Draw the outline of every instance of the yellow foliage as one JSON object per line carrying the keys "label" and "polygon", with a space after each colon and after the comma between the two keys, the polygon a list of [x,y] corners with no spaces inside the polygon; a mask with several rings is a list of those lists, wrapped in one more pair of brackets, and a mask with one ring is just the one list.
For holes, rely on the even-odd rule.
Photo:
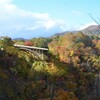
{"label": "yellow foliage", "polygon": [[70,51],[70,56],[73,56],[74,55],[74,51]]}
{"label": "yellow foliage", "polygon": [[100,41],[99,39],[96,45],[96,47],[100,49]]}
{"label": "yellow foliage", "polygon": [[52,62],[50,65],[51,66],[49,66],[45,69],[52,75],[56,74],[59,70]]}

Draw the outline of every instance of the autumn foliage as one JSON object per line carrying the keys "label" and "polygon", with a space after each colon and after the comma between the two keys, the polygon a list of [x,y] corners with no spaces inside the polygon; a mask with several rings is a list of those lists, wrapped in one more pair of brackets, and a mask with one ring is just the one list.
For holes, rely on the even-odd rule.
{"label": "autumn foliage", "polygon": [[32,46],[33,43],[30,41],[26,41],[25,40],[24,45],[28,46]]}
{"label": "autumn foliage", "polygon": [[[12,39],[8,37],[4,37],[0,39],[0,100],[99,100],[98,91],[99,87],[97,79],[98,78],[98,74],[100,70],[100,38],[95,38],[92,36],[86,35],[81,32],[75,33],[77,34],[70,33],[60,36],[49,38],[34,38],[30,40],[26,41],[12,41]],[[36,55],[33,54],[35,53],[30,52],[17,48],[13,46],[13,43],[18,43],[22,45],[30,46],[47,47],[48,44],[49,51],[48,52],[44,52],[44,55],[48,56],[48,59],[40,60],[42,59],[36,59]]]}

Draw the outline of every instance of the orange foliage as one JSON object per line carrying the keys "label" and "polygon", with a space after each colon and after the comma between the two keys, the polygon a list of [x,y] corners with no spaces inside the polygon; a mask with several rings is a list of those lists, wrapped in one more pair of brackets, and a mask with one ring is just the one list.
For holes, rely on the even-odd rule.
{"label": "orange foliage", "polygon": [[62,90],[64,89],[59,89],[57,92],[57,96],[53,99],[56,100],[78,100],[78,99],[74,94],[73,92],[69,92]]}

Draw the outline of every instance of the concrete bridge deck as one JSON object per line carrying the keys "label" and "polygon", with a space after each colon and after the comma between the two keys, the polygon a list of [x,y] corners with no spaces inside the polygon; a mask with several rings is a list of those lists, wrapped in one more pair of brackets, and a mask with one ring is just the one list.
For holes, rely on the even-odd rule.
{"label": "concrete bridge deck", "polygon": [[48,49],[46,48],[42,48],[38,47],[30,46],[18,45],[14,44],[15,47],[25,48],[34,49],[40,50],[44,50],[48,51]]}

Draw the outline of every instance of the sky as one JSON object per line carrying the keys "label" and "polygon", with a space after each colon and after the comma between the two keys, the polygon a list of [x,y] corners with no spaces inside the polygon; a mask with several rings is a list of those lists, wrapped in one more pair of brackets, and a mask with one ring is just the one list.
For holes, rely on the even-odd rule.
{"label": "sky", "polygon": [[12,38],[27,38],[27,39],[35,37],[48,37],[53,35],[53,34],[62,32],[67,31],[71,31],[84,29],[90,25],[96,25],[96,23],[91,19],[89,15],[90,15],[94,18],[99,22],[100,22],[100,14],[99,16],[100,10],[100,0],[0,0],[0,36],[8,36]]}

